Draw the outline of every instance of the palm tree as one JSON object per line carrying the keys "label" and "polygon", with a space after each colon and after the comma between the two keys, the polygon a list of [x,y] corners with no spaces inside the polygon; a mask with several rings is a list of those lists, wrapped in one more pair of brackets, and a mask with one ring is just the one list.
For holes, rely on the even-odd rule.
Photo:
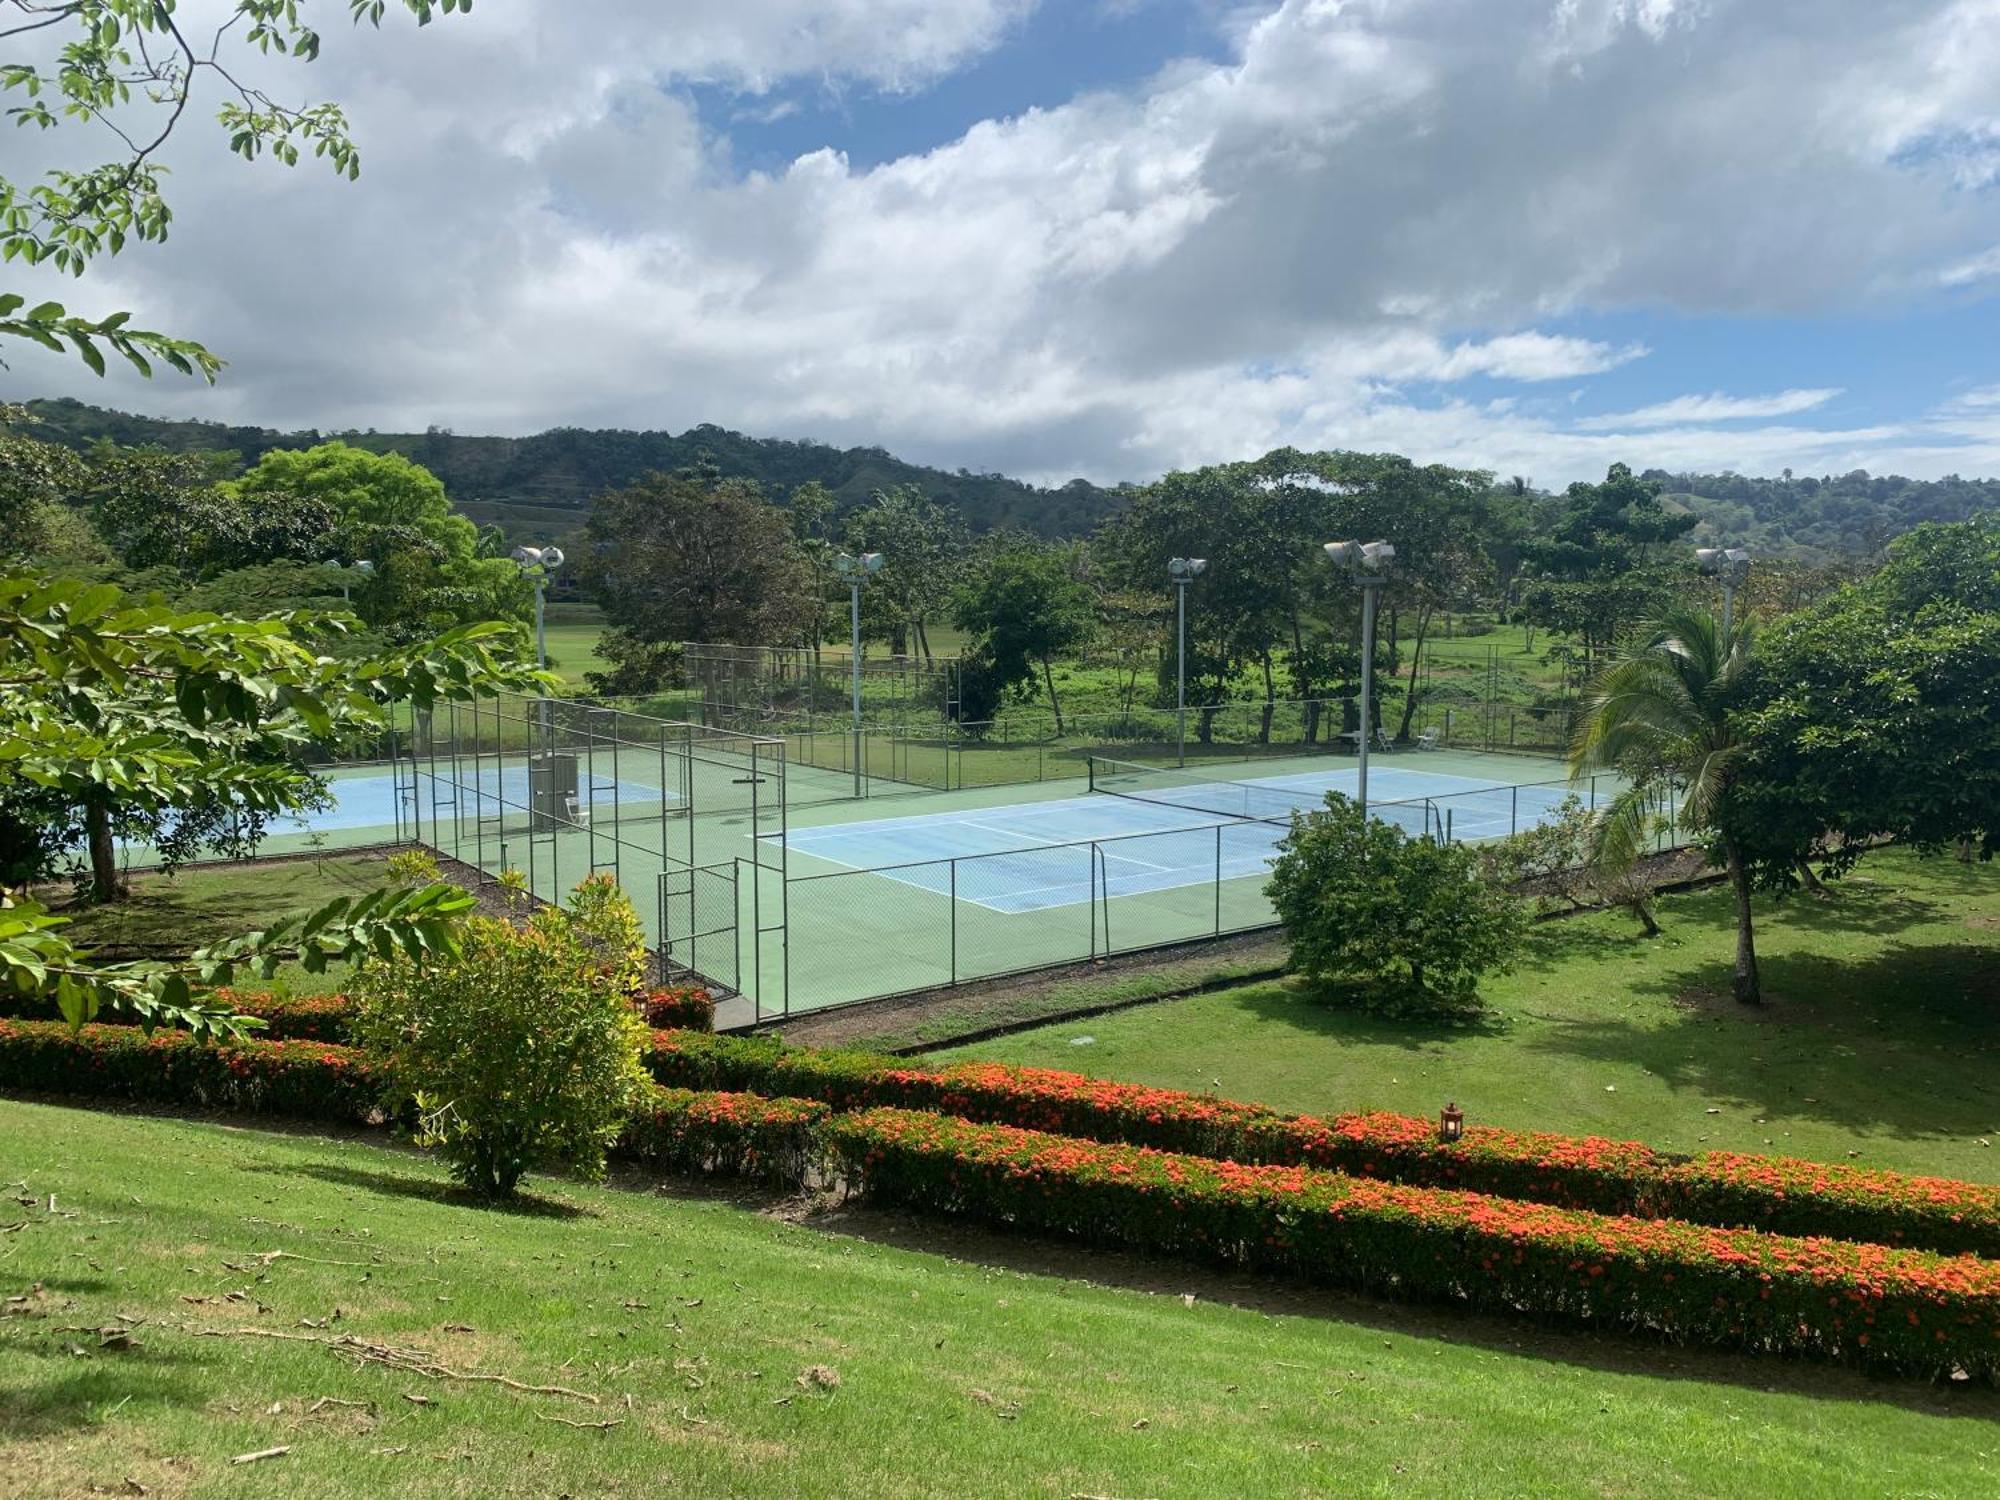
{"label": "palm tree", "polygon": [[1730,717],[1731,700],[1752,659],[1755,624],[1745,619],[1726,634],[1715,615],[1697,608],[1671,611],[1654,625],[1643,649],[1602,669],[1587,691],[1568,757],[1573,776],[1609,769],[1626,772],[1631,784],[1611,803],[1599,827],[1596,858],[1609,871],[1628,869],[1640,851],[1659,780],[1664,777],[1681,789],[1680,821],[1685,827],[1710,831],[1719,845],[1735,901],[1738,934],[1732,993],[1743,1004],[1761,1003],[1747,867],[1728,815],[1734,764],[1742,749]]}

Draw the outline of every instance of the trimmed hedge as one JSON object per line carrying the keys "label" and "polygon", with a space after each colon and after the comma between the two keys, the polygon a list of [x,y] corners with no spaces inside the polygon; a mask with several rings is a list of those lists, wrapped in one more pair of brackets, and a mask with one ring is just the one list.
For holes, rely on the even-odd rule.
{"label": "trimmed hedge", "polygon": [[785,1049],[773,1040],[658,1032],[651,1064],[655,1077],[668,1085],[820,1099],[842,1110],[883,1106],[938,1111],[975,1120],[1252,1164],[1306,1165],[1419,1186],[1455,1187],[1565,1207],[1709,1224],[2000,1256],[2000,1187],[1774,1157],[1711,1153],[1692,1158],[1659,1152],[1640,1143],[1470,1126],[1459,1143],[1442,1143],[1430,1121],[1386,1113],[1356,1113],[1323,1120],[1210,1097],[1051,1070],[975,1062],[933,1069],[874,1054]]}
{"label": "trimmed hedge", "polygon": [[803,1185],[823,1157],[822,1132],[833,1111],[823,1102],[794,1099],[768,1099],[748,1094],[700,1092],[660,1087],[648,1112],[629,1121],[613,1151],[662,1170],[693,1175],[707,1173],[754,1177],[783,1185]]}
{"label": "trimmed hedge", "polygon": [[883,1109],[835,1118],[827,1128],[833,1155],[850,1180],[876,1200],[1132,1250],[1188,1256],[1261,1271],[1279,1271],[1407,1298],[1607,1327],[1753,1352],[1804,1355],[1933,1379],[2000,1375],[2000,1264],[1867,1244],[1783,1236],[1523,1203],[1460,1190],[1410,1187],[1295,1166],[1252,1166],[899,1110]]}
{"label": "trimmed hedge", "polygon": [[0,1021],[0,1087],[188,1106],[275,1114],[339,1123],[365,1122],[380,1118],[381,1079],[360,1052],[333,1044],[300,1040],[213,1042],[176,1030],[158,1029],[149,1037],[134,1026],[89,1025],[75,1033],[63,1022]]}
{"label": "trimmed hedge", "polygon": [[[333,1044],[297,1041],[212,1042],[162,1028],[148,1038],[137,1027],[89,1025],[74,1035],[64,1022],[0,1022],[0,1087],[348,1123],[380,1121],[383,1079],[358,1051]],[[833,1111],[817,1101],[696,1092],[659,1087],[648,1111],[626,1123],[616,1153],[669,1171],[754,1176],[785,1183],[802,1183],[822,1155],[818,1135]]]}
{"label": "trimmed hedge", "polygon": [[[237,1014],[253,1017],[266,1023],[255,1035],[256,1040],[309,1040],[345,1045],[351,1040],[347,1020],[352,1001],[344,994],[293,996],[271,992],[223,987],[213,992],[216,1000],[232,1007]],[[712,1030],[715,1006],[708,992],[696,987],[666,987],[649,991],[634,1000],[650,1027],[703,1032]],[[10,992],[0,995],[0,1018],[39,1022],[58,1019],[53,1003],[41,995],[26,997]],[[107,1013],[101,1025],[133,1025],[133,1019],[120,1013]]]}

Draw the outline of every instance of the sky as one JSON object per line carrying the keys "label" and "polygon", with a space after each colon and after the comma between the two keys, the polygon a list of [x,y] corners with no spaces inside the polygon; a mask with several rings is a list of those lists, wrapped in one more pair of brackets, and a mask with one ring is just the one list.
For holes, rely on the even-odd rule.
{"label": "sky", "polygon": [[[232,157],[217,126],[192,112],[167,149],[173,236],[98,263],[81,282],[9,266],[6,286],[201,339],[230,362],[217,384],[89,372],[42,351],[9,352],[0,397],[65,394],[136,411],[278,426],[523,434],[561,425],[683,429],[705,421],[763,436],[880,445],[915,461],[1050,482],[1134,480],[1287,446],[1393,451],[1558,486],[1620,462],[1671,469],[2000,475],[2000,0],[586,0],[482,0],[470,16],[350,31],[344,6],[316,1],[326,45],[313,66],[244,56],[241,75],[290,100],[340,100],[363,155],[360,179]],[[9,146],[9,175],[46,166],[33,143]],[[226,0],[182,0],[192,21]]]}

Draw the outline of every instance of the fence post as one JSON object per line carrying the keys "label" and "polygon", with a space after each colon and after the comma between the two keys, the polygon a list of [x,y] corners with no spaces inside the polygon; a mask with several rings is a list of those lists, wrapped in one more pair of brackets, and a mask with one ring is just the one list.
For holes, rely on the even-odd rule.
{"label": "fence post", "polygon": [[955,984],[958,980],[957,956],[958,952],[958,937],[957,858],[949,860],[949,917],[950,937],[949,942],[951,982]]}
{"label": "fence post", "polygon": [[1511,788],[1510,827],[1510,836],[1518,834],[1518,804],[1519,788],[1518,784],[1514,784]]}
{"label": "fence post", "polygon": [[1223,860],[1222,851],[1222,833],[1224,824],[1217,824],[1215,828],[1215,873],[1213,894],[1214,906],[1214,935],[1220,936],[1222,929],[1222,897],[1221,892]]}

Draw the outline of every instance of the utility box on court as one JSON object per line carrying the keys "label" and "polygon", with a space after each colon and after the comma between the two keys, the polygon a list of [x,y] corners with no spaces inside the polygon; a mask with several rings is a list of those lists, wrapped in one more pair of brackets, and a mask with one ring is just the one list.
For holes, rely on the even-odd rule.
{"label": "utility box on court", "polygon": [[578,758],[574,753],[546,752],[530,756],[528,770],[532,830],[538,832],[551,831],[576,821],[578,802]]}

